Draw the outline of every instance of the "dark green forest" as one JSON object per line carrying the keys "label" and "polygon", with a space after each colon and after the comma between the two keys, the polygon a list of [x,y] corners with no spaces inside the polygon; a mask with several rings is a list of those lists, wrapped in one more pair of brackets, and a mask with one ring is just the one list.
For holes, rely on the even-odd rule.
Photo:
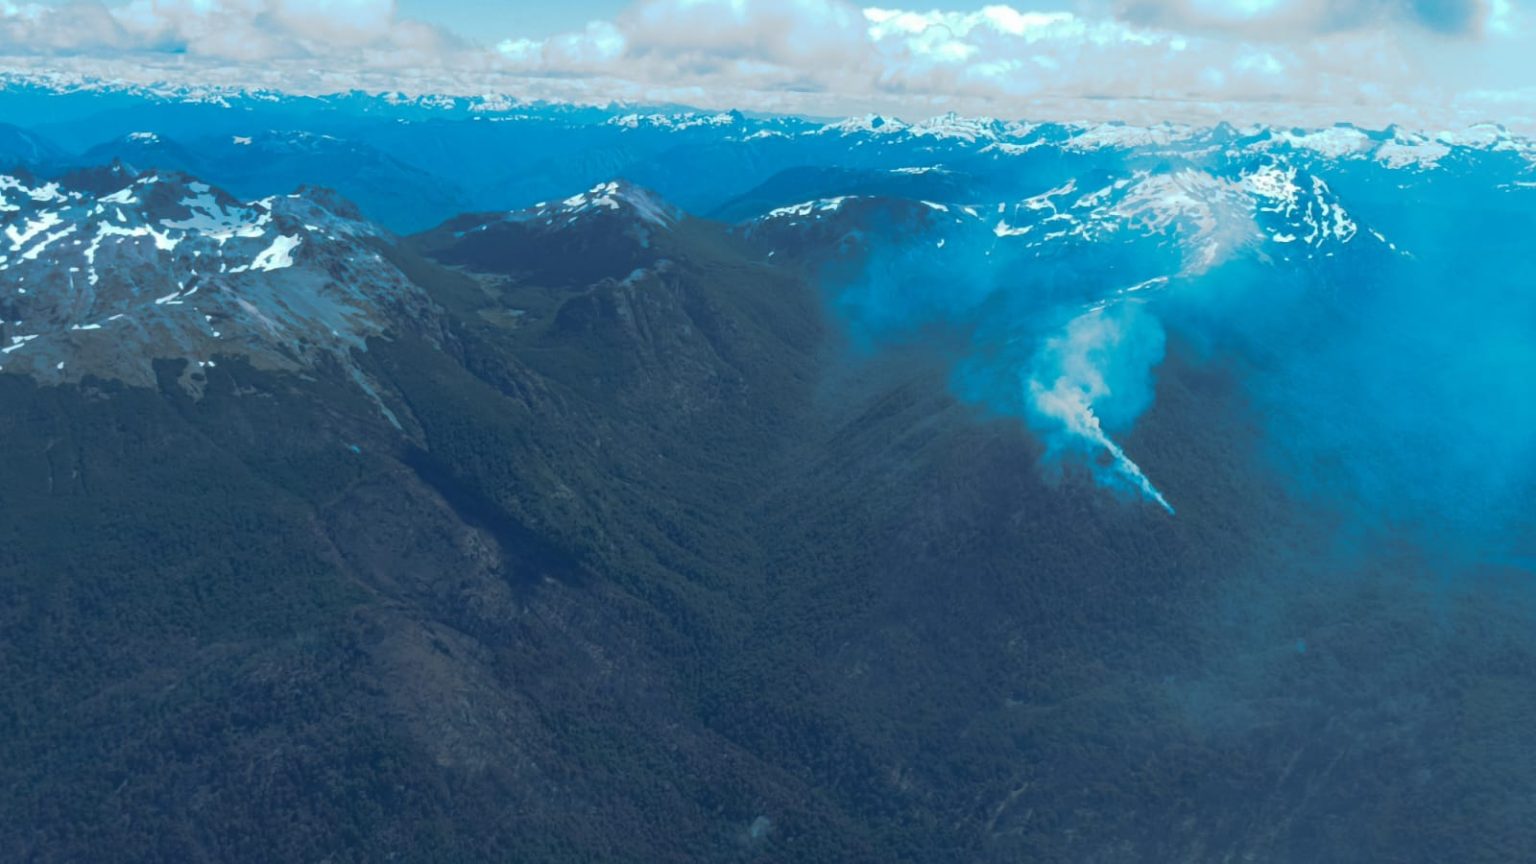
{"label": "dark green forest", "polygon": [[207,370],[161,360],[156,390],[96,379],[50,387],[0,372],[0,859],[19,862],[256,861],[782,862],[1536,861],[1533,610],[1517,571],[1487,566],[1453,587],[1428,579],[1435,566],[1408,534],[1350,538],[1338,513],[1307,505],[1265,465],[1242,364],[1174,338],[1158,374],[1156,403],[1123,445],[1180,500],[1178,516],[1097,490],[1082,471],[1041,472],[1042,446],[1019,421],[957,399],[948,376],[961,325],[872,351],[849,342],[810,263],[770,266],[749,239],[692,219],[631,257],[597,261],[577,241],[561,254],[584,266],[519,272],[513,262],[444,254],[441,234],[382,248],[438,305],[438,321],[405,321],[355,354],[400,428],[338,368],[299,375],[224,357]]}

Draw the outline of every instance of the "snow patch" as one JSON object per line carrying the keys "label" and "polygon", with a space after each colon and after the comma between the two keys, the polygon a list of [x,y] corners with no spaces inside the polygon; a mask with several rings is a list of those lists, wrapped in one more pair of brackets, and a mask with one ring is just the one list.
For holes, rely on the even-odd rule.
{"label": "snow patch", "polygon": [[295,236],[279,235],[271,244],[254,258],[249,269],[259,271],[272,271],[290,267],[294,264],[292,253],[302,242],[301,237]]}

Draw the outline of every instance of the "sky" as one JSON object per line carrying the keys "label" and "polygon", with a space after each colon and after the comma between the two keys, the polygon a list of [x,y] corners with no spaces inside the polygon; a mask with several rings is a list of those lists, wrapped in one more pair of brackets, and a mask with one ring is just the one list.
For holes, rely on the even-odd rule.
{"label": "sky", "polygon": [[488,93],[599,103],[660,103],[832,116],[879,112],[916,120],[948,111],[1013,119],[1123,119],[1135,122],[1228,120],[1313,125],[1344,121],[1430,130],[1485,121],[1536,129],[1536,0],[1017,0],[1013,3],[804,0],[337,0],[0,0],[0,69],[136,81],[272,87],[300,92],[364,89],[473,95]]}

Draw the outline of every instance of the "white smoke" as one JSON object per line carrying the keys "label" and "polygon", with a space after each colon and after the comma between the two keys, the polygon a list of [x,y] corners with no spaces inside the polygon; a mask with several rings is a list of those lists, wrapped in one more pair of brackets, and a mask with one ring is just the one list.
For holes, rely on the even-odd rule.
{"label": "white smoke", "polygon": [[1152,370],[1164,355],[1164,334],[1160,323],[1133,303],[1125,302],[1095,308],[1069,321],[1062,333],[1044,342],[1026,382],[1026,395],[1033,423],[1048,445],[1048,459],[1059,460],[1072,456],[1082,459],[1100,485],[1131,490],[1174,514],[1173,506],[1105,430],[1126,427],[1149,405],[1152,397]]}

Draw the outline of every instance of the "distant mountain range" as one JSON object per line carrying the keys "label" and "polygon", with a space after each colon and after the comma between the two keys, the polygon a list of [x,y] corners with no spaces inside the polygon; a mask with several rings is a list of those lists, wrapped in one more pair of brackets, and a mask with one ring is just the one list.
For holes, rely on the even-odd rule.
{"label": "distant mountain range", "polygon": [[[126,88],[13,80],[0,90],[0,117],[23,128],[0,127],[0,163],[52,176],[70,168],[121,160],[139,169],[184,170],[246,198],[288,193],[301,182],[335,188],[392,231],[417,232],[467,210],[518,209],[620,176],[650,188],[692,212],[738,220],[754,216],[755,196],[774,193],[774,207],[836,194],[885,192],[878,179],[859,180],[859,172],[895,172],[941,164],[970,189],[949,189],[946,198],[980,206],[1039,193],[1033,182],[1042,168],[1055,162],[1064,178],[1098,167],[1157,169],[1160,160],[1201,168],[1274,158],[1305,168],[1315,160],[1386,167],[1413,176],[1468,160],[1505,159],[1500,171],[1511,182],[1535,182],[1536,145],[1495,125],[1427,134],[1340,126],[1324,130],[1007,122],[948,114],[915,123],[877,115],[832,122],[681,110],[645,111],[626,106],[599,108],[519,102],[500,97],[414,97],[353,93],[311,98],[264,92]],[[806,171],[826,174],[813,182]]]}

